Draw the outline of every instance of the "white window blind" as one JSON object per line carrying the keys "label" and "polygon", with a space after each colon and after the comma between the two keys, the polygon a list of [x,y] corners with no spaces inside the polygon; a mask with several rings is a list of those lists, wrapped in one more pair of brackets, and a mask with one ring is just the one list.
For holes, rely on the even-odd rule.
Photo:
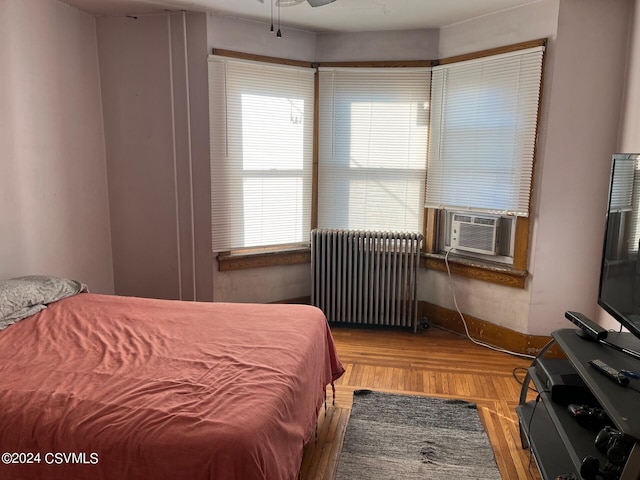
{"label": "white window blind", "polygon": [[[638,252],[638,246],[640,238],[640,220],[637,215],[640,210],[640,174],[640,165],[637,157],[622,158],[614,156],[611,184],[609,211],[610,216],[617,214],[620,219],[620,225],[609,219],[608,229],[620,229],[614,234],[622,235],[625,240],[627,253],[634,255]],[[607,235],[613,235],[608,230]]]}
{"label": "white window blind", "polygon": [[424,189],[429,112],[430,68],[320,68],[319,89],[319,160],[318,183],[318,226],[323,228],[422,232]]}
{"label": "white window blind", "polygon": [[434,67],[432,79],[431,128],[428,163],[426,207],[456,209],[508,215],[528,216],[529,208],[544,46],[494,56]]}
{"label": "white window blind", "polygon": [[309,242],[312,192],[314,69],[286,66],[209,56],[211,182],[212,222],[212,251],[226,251],[239,248]]}
{"label": "white window blind", "polygon": [[609,210],[611,212],[617,212],[632,210],[632,204],[634,185],[638,171],[636,165],[636,161],[632,159],[616,159],[614,166],[615,169],[612,176],[611,195]]}
{"label": "white window blind", "polygon": [[635,168],[633,172],[632,201],[631,210],[625,209],[625,211],[630,212],[626,214],[631,217],[630,222],[631,222],[628,249],[628,253],[637,253],[638,251],[640,239],[640,219],[638,213],[640,210],[640,171],[637,158],[633,163],[635,164]]}

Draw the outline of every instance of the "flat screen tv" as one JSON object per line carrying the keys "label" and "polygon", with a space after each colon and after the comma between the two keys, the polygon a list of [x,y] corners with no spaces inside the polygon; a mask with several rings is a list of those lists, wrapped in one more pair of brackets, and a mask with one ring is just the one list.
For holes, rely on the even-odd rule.
{"label": "flat screen tv", "polygon": [[639,339],[640,337],[640,257],[639,253],[640,237],[640,154],[614,154],[612,161],[606,226],[602,257],[598,301],[599,305]]}

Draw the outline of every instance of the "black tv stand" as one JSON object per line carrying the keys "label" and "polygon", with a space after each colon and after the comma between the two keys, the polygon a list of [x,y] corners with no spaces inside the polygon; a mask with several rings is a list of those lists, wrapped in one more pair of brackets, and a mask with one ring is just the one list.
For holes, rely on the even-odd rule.
{"label": "black tv stand", "polygon": [[[631,379],[629,386],[620,386],[588,364],[589,360],[599,359],[616,369],[640,372],[640,360],[599,342],[585,341],[576,334],[576,329],[561,329],[552,333],[552,340],[540,353],[530,367],[523,383],[517,412],[520,426],[520,433],[523,449],[530,447],[543,479],[555,480],[558,476],[572,474],[580,480],[580,468],[585,457],[591,456],[598,460],[602,468],[607,462],[607,456],[595,447],[594,440],[598,432],[581,426],[569,412],[566,405],[553,402],[535,368],[537,359],[547,354],[548,348],[554,343],[558,345],[618,430],[635,443],[619,478],[623,480],[637,480],[640,476],[640,379]],[[640,341],[631,334],[610,332],[606,341],[631,352],[640,349]],[[540,399],[528,392],[531,381],[535,385]]]}

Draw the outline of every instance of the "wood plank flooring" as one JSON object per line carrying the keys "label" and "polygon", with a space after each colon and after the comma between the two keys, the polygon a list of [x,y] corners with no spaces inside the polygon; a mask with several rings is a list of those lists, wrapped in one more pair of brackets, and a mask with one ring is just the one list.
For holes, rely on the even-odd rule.
{"label": "wood plank flooring", "polygon": [[[520,385],[513,375],[514,367],[528,367],[530,361],[475,345],[467,339],[432,327],[415,334],[409,331],[357,329],[335,326],[332,330],[339,356],[347,371],[336,383],[335,406],[331,406],[332,392],[328,388],[326,416],[323,411],[319,417],[316,440],[312,440],[306,448],[301,469],[301,480],[322,479],[333,480],[337,461],[350,411],[354,390],[365,388],[380,391],[462,399],[476,403],[482,421],[488,434],[502,478],[506,480],[519,479],[538,480],[540,476],[528,450],[521,449],[517,416],[515,412],[520,393]],[[521,370],[517,375],[520,379],[525,375]]]}

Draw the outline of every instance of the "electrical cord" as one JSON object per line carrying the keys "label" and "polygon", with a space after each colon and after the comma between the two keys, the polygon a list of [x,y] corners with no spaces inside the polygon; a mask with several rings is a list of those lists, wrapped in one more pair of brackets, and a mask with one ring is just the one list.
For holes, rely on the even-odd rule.
{"label": "electrical cord", "polygon": [[445,263],[450,283],[450,287],[452,292],[454,304],[457,312],[462,320],[466,335],[469,339],[469,340],[478,345],[500,352],[523,358],[535,359],[535,356],[511,351],[494,346],[477,340],[471,337],[466,321],[458,305],[453,280],[448,261],[448,257],[452,249],[449,249],[445,255]]}
{"label": "electrical cord", "polygon": [[[519,378],[516,373],[516,372],[520,371],[524,371],[526,375],[528,371],[528,369],[524,367],[516,367],[512,370],[512,374],[514,378],[520,385],[524,385],[524,379]],[[530,386],[531,382],[528,386],[528,390],[533,392],[538,393],[537,389],[536,389]]]}

